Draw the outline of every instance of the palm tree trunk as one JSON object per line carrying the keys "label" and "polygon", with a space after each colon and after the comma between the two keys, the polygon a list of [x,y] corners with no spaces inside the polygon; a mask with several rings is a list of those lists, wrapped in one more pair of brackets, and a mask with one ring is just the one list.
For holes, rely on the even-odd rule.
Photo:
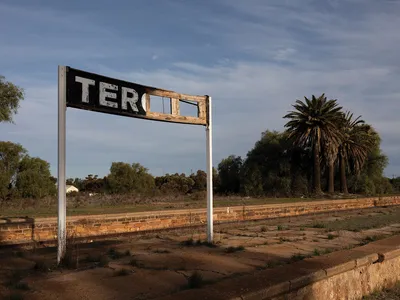
{"label": "palm tree trunk", "polygon": [[334,192],[334,161],[330,160],[329,162],[328,169],[328,193],[333,194]]}
{"label": "palm tree trunk", "polygon": [[320,172],[321,174],[320,167],[320,161],[319,154],[320,156],[319,149],[319,141],[315,144],[314,145],[313,149],[314,163],[314,169],[313,167],[314,173],[314,193],[317,194],[317,195],[322,193],[321,188],[321,183]]}
{"label": "palm tree trunk", "polygon": [[347,182],[346,175],[346,170],[345,159],[342,153],[339,153],[339,160],[340,176],[340,180],[341,192],[345,194],[348,194]]}

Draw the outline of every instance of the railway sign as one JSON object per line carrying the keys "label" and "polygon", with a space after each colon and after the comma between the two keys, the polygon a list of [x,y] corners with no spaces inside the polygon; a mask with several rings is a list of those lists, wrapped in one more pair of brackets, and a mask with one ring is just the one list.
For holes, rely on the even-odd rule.
{"label": "railway sign", "polygon": [[[206,130],[207,182],[207,234],[209,243],[213,241],[213,198],[212,175],[212,128],[211,97],[184,94],[125,81],[64,66],[58,66],[58,247],[57,260],[59,264],[65,255],[66,247],[66,188],[65,184],[66,176],[66,108],[68,107],[116,115],[167,122],[182,123],[196,125],[204,125]],[[151,112],[151,96],[165,97],[170,99],[170,113]],[[188,102],[197,106],[197,116],[187,116],[180,114],[180,102]]]}

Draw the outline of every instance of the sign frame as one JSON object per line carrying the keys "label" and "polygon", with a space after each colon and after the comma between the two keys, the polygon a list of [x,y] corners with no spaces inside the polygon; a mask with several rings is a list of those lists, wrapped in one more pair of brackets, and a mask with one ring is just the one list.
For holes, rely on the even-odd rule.
{"label": "sign frame", "polygon": [[[58,65],[58,176],[57,180],[58,194],[58,219],[57,237],[58,241],[57,256],[57,263],[61,264],[66,252],[66,111],[68,107],[123,116],[157,121],[197,125],[202,125],[206,127],[206,160],[207,182],[207,241],[213,243],[213,180],[212,157],[212,97],[207,95],[201,96],[178,93],[173,91],[146,86],[76,69],[66,66]],[[171,98],[171,114],[160,113],[151,111],[150,95]],[[198,107],[197,117],[180,115],[180,101],[189,101]],[[80,95],[81,101],[77,101]]]}

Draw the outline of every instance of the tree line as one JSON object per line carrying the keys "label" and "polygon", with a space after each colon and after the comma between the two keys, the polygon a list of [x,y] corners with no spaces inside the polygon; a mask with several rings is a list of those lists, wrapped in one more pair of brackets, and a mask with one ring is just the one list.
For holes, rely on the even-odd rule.
{"label": "tree line", "polygon": [[[336,100],[329,100],[323,95],[296,101],[291,112],[282,117],[287,120],[284,132],[266,130],[244,158],[234,155],[224,158],[213,171],[214,182],[214,192],[225,195],[243,195],[257,197],[292,197],[331,194],[336,192],[370,195],[398,192],[400,188],[400,178],[384,178],[383,171],[389,161],[380,148],[380,137],[373,127],[340,106]],[[206,173],[201,170],[189,175],[183,174],[169,174],[153,177],[145,167],[138,163],[113,162],[108,175],[100,178],[96,175],[90,174],[84,178],[68,178],[65,184],[76,186],[80,191],[98,193],[121,194],[131,194],[148,196],[157,195],[184,195],[204,192],[206,188]],[[4,141],[0,143],[0,199],[4,201],[17,197],[28,198],[41,198],[56,195],[56,178],[51,176],[49,163],[39,158],[29,156],[27,150],[19,144]],[[24,98],[23,90],[0,77],[0,122],[13,122],[13,115],[17,113],[20,101]]]}

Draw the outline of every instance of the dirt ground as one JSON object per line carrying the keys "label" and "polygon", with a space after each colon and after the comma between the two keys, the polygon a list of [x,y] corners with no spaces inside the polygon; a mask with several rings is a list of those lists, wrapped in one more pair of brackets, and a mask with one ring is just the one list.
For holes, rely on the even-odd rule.
{"label": "dirt ground", "polygon": [[400,233],[400,207],[391,207],[286,218],[226,224],[215,226],[215,244],[206,244],[203,230],[197,229],[173,230],[155,233],[149,233],[105,241],[79,243],[70,238],[68,254],[63,268],[56,268],[56,248],[43,245],[34,249],[0,249],[0,294],[6,299],[30,299],[35,300],[72,299],[154,299],[175,293],[183,289],[201,288],[221,280],[287,264],[312,256],[318,256],[331,252],[354,247],[382,238]]}

